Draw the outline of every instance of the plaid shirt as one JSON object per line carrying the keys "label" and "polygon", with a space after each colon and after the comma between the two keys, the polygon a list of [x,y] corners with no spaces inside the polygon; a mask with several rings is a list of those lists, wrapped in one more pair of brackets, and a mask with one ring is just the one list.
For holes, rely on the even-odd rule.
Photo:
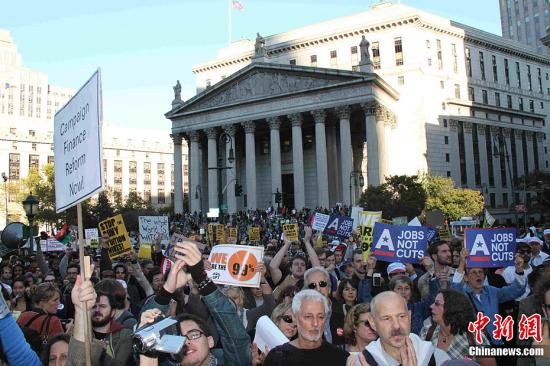
{"label": "plaid shirt", "polygon": [[[451,359],[462,359],[469,356],[468,349],[470,346],[467,335],[465,334],[458,334],[454,335],[451,343],[446,351],[444,350],[448,354]],[[430,341],[434,347],[437,347],[438,341],[438,336],[440,331],[440,327],[441,326],[437,325],[433,333],[432,337]],[[420,333],[420,337],[423,339],[426,339],[427,332],[431,325],[431,322],[423,327]],[[484,333],[482,333],[482,342],[481,346],[489,346],[490,344]]]}

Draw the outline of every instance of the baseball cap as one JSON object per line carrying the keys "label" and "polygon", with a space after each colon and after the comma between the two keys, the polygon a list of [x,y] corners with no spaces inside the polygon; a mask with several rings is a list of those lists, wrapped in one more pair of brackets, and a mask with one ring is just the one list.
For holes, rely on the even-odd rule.
{"label": "baseball cap", "polygon": [[544,229],[543,232],[544,235],[550,235],[550,229]]}
{"label": "baseball cap", "polygon": [[526,237],[525,239],[528,244],[531,244],[535,242],[541,245],[543,244],[543,241],[539,238],[536,236],[532,236],[530,237]]}
{"label": "baseball cap", "polygon": [[388,265],[387,270],[388,275],[393,274],[406,272],[406,268],[404,264],[399,262],[395,262]]}

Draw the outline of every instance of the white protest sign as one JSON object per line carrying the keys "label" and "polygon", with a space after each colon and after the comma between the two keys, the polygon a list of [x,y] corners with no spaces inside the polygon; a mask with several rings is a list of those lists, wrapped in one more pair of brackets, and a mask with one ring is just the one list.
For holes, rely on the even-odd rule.
{"label": "white protest sign", "polygon": [[419,221],[418,217],[415,217],[415,218],[411,220],[408,224],[408,226],[422,226],[421,222]]}
{"label": "white protest sign", "polygon": [[59,213],[76,204],[83,201],[94,194],[104,190],[104,176],[102,152],[102,106],[100,69],[98,70],[74,96],[54,117],[54,157],[56,213]]}
{"label": "white protest sign", "polygon": [[46,240],[40,240],[40,243],[42,252],[64,252],[67,246],[53,238],[49,238]]}
{"label": "white protest sign", "polygon": [[158,232],[162,234],[161,244],[165,245],[169,243],[170,239],[168,221],[168,216],[139,216],[139,225],[140,243],[152,243]]}
{"label": "white protest sign", "polygon": [[363,209],[362,207],[354,206],[352,208],[351,217],[353,220],[353,230],[356,230],[359,223],[359,212],[363,211]]}
{"label": "white protest sign", "polygon": [[312,229],[320,231],[324,230],[327,224],[330,217],[330,215],[328,215],[320,213],[315,213],[314,220],[312,225]]}
{"label": "white protest sign", "polygon": [[257,264],[263,260],[264,247],[247,246],[228,244],[221,244],[213,247],[210,254],[209,259],[212,265],[212,270],[208,272],[208,276],[212,279],[214,283],[219,284],[248,287],[259,287],[260,278],[260,274],[257,270]]}
{"label": "white protest sign", "polygon": [[85,233],[86,245],[92,247],[97,247],[99,239],[99,233],[97,228],[87,228],[86,230],[85,228]]}
{"label": "white protest sign", "polygon": [[279,329],[271,320],[269,317],[264,315],[265,316],[260,317],[256,325],[256,331],[254,341],[258,347],[263,352],[266,346],[270,350],[276,347],[285,343],[289,342],[289,340]]}

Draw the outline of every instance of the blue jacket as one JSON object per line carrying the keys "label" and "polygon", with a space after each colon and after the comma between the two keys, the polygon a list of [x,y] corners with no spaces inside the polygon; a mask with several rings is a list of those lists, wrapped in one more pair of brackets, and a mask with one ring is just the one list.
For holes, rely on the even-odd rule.
{"label": "blue jacket", "polygon": [[41,362],[38,356],[30,347],[26,341],[22,331],[11,314],[8,314],[7,316],[0,320],[0,341],[7,359],[9,365],[42,366]]}
{"label": "blue jacket", "polygon": [[500,288],[489,285],[484,285],[479,294],[479,298],[473,294],[473,291],[469,285],[464,284],[463,277],[460,282],[454,282],[454,277],[451,283],[451,287],[457,290],[465,292],[473,301],[476,311],[480,312],[489,317],[490,321],[486,327],[488,333],[492,344],[499,345],[503,344],[502,340],[495,340],[493,337],[495,315],[499,313],[499,304],[505,302],[513,300],[522,295],[525,290],[526,282],[522,285],[517,279],[510,285]]}
{"label": "blue jacket", "polygon": [[420,335],[420,332],[423,326],[423,323],[425,319],[431,316],[431,310],[430,306],[433,304],[438,293],[440,288],[440,283],[438,278],[434,278],[429,281],[429,295],[424,299],[418,302],[414,303],[408,303],[408,308],[411,312],[411,332]]}

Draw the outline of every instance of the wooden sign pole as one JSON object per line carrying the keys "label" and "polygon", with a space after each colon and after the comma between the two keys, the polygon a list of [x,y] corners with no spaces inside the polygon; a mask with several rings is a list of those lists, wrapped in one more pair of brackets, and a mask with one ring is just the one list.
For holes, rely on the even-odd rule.
{"label": "wooden sign pole", "polygon": [[[91,269],[90,257],[84,255],[85,248],[84,247],[84,242],[82,212],[81,203],[77,203],[78,236],[79,258],[80,262],[81,274],[81,279],[88,279],[92,276]],[[83,317],[83,323],[85,351],[85,358],[86,366],[92,366],[91,359],[91,343],[92,339],[91,330],[91,318],[86,302],[84,302],[82,315]]]}

